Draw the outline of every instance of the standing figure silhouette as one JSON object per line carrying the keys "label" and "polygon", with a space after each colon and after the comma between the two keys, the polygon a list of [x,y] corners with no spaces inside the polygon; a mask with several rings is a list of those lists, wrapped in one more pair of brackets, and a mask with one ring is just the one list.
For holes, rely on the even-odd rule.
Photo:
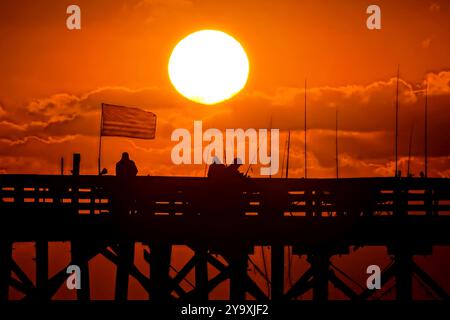
{"label": "standing figure silhouette", "polygon": [[[114,224],[120,236],[128,233],[131,225],[129,216],[138,212],[137,207],[137,196],[135,184],[135,178],[138,172],[135,162],[131,160],[127,152],[123,152],[120,160],[116,164],[116,171],[117,181],[115,187],[115,195],[113,201],[113,214]],[[125,239],[118,242],[118,259],[116,277],[116,288],[115,295],[117,300],[126,300],[127,296],[127,291],[129,278],[134,257],[134,242]]]}
{"label": "standing figure silhouette", "polygon": [[119,219],[121,223],[124,223],[127,216],[134,212],[135,206],[136,195],[133,181],[138,171],[135,162],[131,160],[127,152],[123,152],[120,160],[116,164],[116,175],[118,179],[115,190],[114,216]]}
{"label": "standing figure silhouette", "polygon": [[120,161],[116,163],[116,176],[119,177],[124,178],[128,178],[136,176],[138,172],[138,170],[136,166],[134,161],[130,160],[129,154],[127,152],[123,152]]}

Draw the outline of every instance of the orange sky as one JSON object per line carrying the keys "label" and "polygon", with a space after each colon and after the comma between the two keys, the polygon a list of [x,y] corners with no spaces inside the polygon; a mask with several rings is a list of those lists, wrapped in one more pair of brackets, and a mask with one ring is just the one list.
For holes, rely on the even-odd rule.
{"label": "orange sky", "polygon": [[[427,78],[430,85],[430,175],[447,177],[450,172],[450,149],[446,140],[450,118],[448,108],[450,100],[450,3],[446,1],[377,1],[382,13],[382,30],[372,31],[365,28],[367,1],[209,1],[167,0],[105,1],[75,1],[81,7],[82,27],[81,31],[68,31],[65,25],[66,7],[73,2],[57,1],[18,1],[0,3],[0,173],[58,173],[61,155],[69,166],[72,152],[82,153],[82,173],[96,173],[100,102],[107,102],[141,107],[158,114],[157,139],[152,141],[111,138],[104,138],[103,164],[111,173],[121,151],[128,150],[140,169],[141,174],[203,175],[203,166],[174,166],[170,159],[170,134],[176,127],[192,128],[193,120],[204,120],[205,126],[223,128],[268,127],[272,116],[274,127],[293,130],[291,176],[303,176],[303,82],[308,77],[309,135],[308,139],[310,174],[317,177],[334,176],[334,107],[340,108],[340,159],[342,176],[393,175],[393,145],[395,78],[396,67],[400,63],[400,152],[401,168],[405,170],[410,130],[413,124],[412,168],[416,176],[423,166],[423,84]],[[224,30],[239,40],[250,58],[250,81],[241,93],[229,101],[213,106],[198,105],[183,98],[171,86],[167,73],[167,64],[171,51],[177,42],[190,33],[205,28]],[[282,134],[280,144],[282,149],[286,135]]]}
{"label": "orange sky", "polygon": [[[170,150],[175,143],[170,142],[171,131],[181,127],[191,129],[194,120],[204,120],[205,127],[230,128],[268,128],[271,116],[273,127],[283,129],[279,145],[283,148],[287,129],[292,129],[290,173],[294,177],[303,177],[303,82],[308,78],[308,122],[309,176],[314,177],[334,177],[334,108],[339,107],[341,124],[339,133],[341,176],[385,176],[393,174],[394,145],[393,141],[396,68],[400,63],[400,168],[405,171],[410,131],[413,124],[412,170],[416,176],[423,167],[423,86],[426,79],[429,84],[429,134],[430,176],[450,176],[450,148],[447,137],[450,120],[450,2],[446,0],[347,1],[335,0],[320,1],[214,0],[101,0],[53,1],[16,0],[0,2],[0,173],[59,173],[60,156],[66,159],[66,174],[69,174],[72,152],[82,153],[82,174],[96,174],[100,108],[102,102],[140,107],[158,114],[157,138],[153,141],[105,137],[103,143],[103,164],[112,174],[122,151],[129,151],[143,175],[204,175],[204,166],[176,166],[171,163]],[[200,29],[217,29],[227,32],[241,42],[250,59],[250,78],[244,90],[230,101],[213,106],[198,105],[183,98],[174,89],[168,80],[167,65],[172,48],[185,36]],[[79,32],[66,30],[66,9],[71,3],[81,6],[82,28]],[[366,28],[366,7],[374,2],[381,7],[382,30],[371,31]],[[100,263],[92,266],[104,278],[99,285],[110,285],[111,272],[99,272]],[[442,259],[442,270],[448,270],[448,261]],[[100,293],[108,291],[97,284],[96,290]]]}

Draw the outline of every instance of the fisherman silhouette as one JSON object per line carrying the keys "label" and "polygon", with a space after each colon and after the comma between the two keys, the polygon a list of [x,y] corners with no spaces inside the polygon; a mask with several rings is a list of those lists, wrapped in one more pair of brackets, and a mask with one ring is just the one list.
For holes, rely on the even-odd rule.
{"label": "fisherman silhouette", "polygon": [[215,179],[220,178],[224,178],[225,174],[226,166],[220,162],[219,158],[216,156],[215,155],[210,166],[209,167],[207,176],[209,177],[207,178],[213,178]]}
{"label": "fisherman silhouette", "polygon": [[240,158],[235,158],[233,161],[233,163],[229,165],[226,169],[226,174],[227,178],[232,178],[230,179],[237,178],[243,178],[247,176],[245,175],[239,171],[239,169],[242,165],[242,162]]}
{"label": "fisherman silhouette", "polygon": [[[134,180],[138,172],[135,162],[131,160],[127,152],[123,152],[121,158],[116,164],[116,173],[117,181],[115,185],[115,195],[113,201],[112,217],[114,222],[114,226],[120,238],[129,233],[131,228],[130,215],[137,213],[137,194]],[[116,300],[119,294],[126,300],[126,293],[124,298],[120,287],[127,288],[131,266],[133,265],[134,253],[134,243],[127,239],[122,239],[117,244],[117,254],[118,258],[116,276]]]}
{"label": "fisherman silhouette", "polygon": [[242,193],[241,190],[241,180],[245,176],[238,171],[243,161],[237,158],[228,167],[221,163],[218,157],[214,157],[208,171],[208,177],[209,181],[207,190],[208,196],[204,201],[206,206],[204,212],[214,212],[215,218],[223,218],[227,219],[231,216],[237,216],[240,212],[240,205]]}
{"label": "fisherman silhouette", "polygon": [[122,225],[123,223],[122,219],[134,212],[136,194],[134,190],[133,178],[137,175],[138,170],[134,161],[131,160],[127,152],[123,152],[120,160],[116,164],[116,175],[118,179],[116,186],[116,193],[115,198],[116,202],[114,206],[114,216],[120,219]]}
{"label": "fisherman silhouette", "polygon": [[[208,182],[206,191],[207,197],[202,201],[205,205],[202,213],[206,219],[210,218],[210,223],[222,230],[231,234],[239,227],[245,216],[243,196],[245,185],[244,181],[246,176],[239,171],[242,162],[239,158],[235,158],[232,164],[226,166],[220,162],[218,158],[214,157],[208,171]],[[211,252],[220,253],[227,261],[232,272],[232,286],[239,285],[239,279],[245,278],[247,267],[247,253],[248,247],[245,243],[232,241],[216,243],[210,248]]]}
{"label": "fisherman silhouette", "polygon": [[134,161],[130,160],[129,154],[126,152],[122,152],[122,156],[120,161],[116,163],[116,176],[119,177],[124,178],[128,178],[136,176],[138,172],[138,170],[136,166]]}
{"label": "fisherman silhouette", "polygon": [[228,174],[227,175],[230,180],[230,185],[233,187],[230,187],[230,204],[232,207],[232,211],[237,218],[244,216],[244,205],[243,194],[244,188],[243,190],[244,183],[247,177],[244,173],[240,172],[239,169],[242,165],[242,162],[240,158],[235,158],[232,164],[227,167]]}

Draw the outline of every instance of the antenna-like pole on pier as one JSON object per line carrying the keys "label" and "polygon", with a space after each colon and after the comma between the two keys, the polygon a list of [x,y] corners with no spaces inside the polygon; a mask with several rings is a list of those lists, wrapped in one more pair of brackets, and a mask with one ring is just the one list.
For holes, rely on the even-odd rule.
{"label": "antenna-like pole on pier", "polygon": [[409,140],[408,158],[407,169],[407,177],[410,177],[410,168],[411,156],[412,144],[413,136],[414,126],[414,122],[411,127],[410,135]]}
{"label": "antenna-like pole on pier", "polygon": [[[269,151],[270,159],[272,159],[272,152],[271,148],[272,144],[271,145],[272,138],[271,134],[272,126],[272,115],[270,116],[269,133]],[[271,161],[270,163],[270,169],[269,169],[270,171],[269,178],[272,178],[271,167]]]}
{"label": "antenna-like pole on pier", "polygon": [[338,180],[339,176],[339,159],[338,140],[338,106],[336,106],[335,121],[335,152],[336,170],[336,177]]}
{"label": "antenna-like pole on pier", "polygon": [[289,130],[288,133],[287,149],[287,153],[286,168],[286,178],[288,178],[289,174],[289,166],[290,150],[290,146],[291,134],[291,130]]}
{"label": "antenna-like pole on pier", "polygon": [[396,94],[395,116],[395,177],[399,176],[398,175],[398,134],[399,114],[399,66],[398,64],[397,75]]}
{"label": "antenna-like pole on pier", "polygon": [[102,135],[103,117],[103,108],[104,104],[102,102],[101,107],[101,111],[100,124],[99,137],[99,141],[98,158],[98,175],[101,175],[101,157],[102,139]]}
{"label": "antenna-like pole on pier", "polygon": [[425,104],[424,129],[424,167],[425,165],[424,172],[424,176],[428,178],[428,82],[426,82],[425,100]]}
{"label": "antenna-like pole on pier", "polygon": [[307,84],[307,80],[305,77],[304,88],[304,166],[305,178],[307,178],[307,114],[306,95]]}

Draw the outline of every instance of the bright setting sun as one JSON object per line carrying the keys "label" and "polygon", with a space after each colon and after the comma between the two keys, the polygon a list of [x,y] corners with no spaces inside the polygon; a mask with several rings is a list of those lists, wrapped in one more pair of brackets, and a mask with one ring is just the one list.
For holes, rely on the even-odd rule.
{"label": "bright setting sun", "polygon": [[249,70],[249,62],[246,54],[243,48],[239,42],[229,35],[223,32],[214,30],[202,30],[189,35],[179,42],[175,47],[170,57],[168,68],[169,76],[173,85],[178,92],[185,97],[193,101],[204,104],[215,104],[230,98],[239,92],[245,85],[247,81]]}

